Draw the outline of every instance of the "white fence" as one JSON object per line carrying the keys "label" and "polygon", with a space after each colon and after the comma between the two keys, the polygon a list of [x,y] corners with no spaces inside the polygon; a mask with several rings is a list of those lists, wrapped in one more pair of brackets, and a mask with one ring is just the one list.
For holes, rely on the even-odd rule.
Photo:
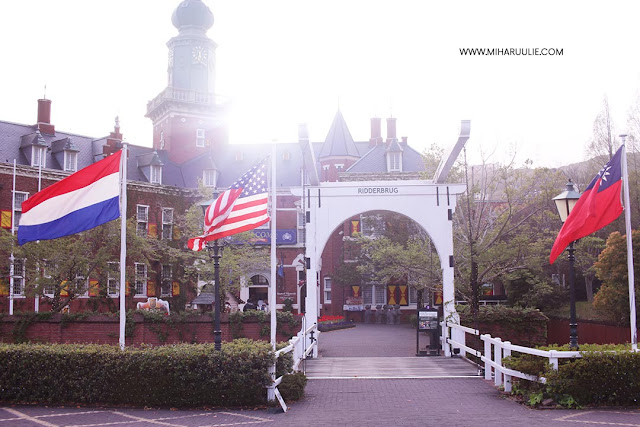
{"label": "white fence", "polygon": [[[288,345],[282,349],[275,352],[276,360],[282,355],[293,351],[293,371],[299,371],[302,363],[317,347],[317,340],[319,332],[315,323],[307,329],[302,329],[297,335],[290,340]],[[281,406],[285,413],[288,409],[277,388],[282,380],[282,376],[274,380],[274,381],[268,389],[268,400],[274,400],[274,397],[278,399]],[[275,377],[275,370],[273,374]]]}
{"label": "white fence", "polygon": [[[484,378],[490,380],[493,376],[495,386],[503,385],[505,391],[510,392],[512,387],[512,377],[545,383],[547,378],[529,375],[503,366],[502,359],[511,355],[512,351],[546,358],[556,371],[559,359],[564,358],[575,358],[582,357],[579,351],[571,351],[541,350],[515,345],[508,341],[503,341],[499,338],[494,338],[487,334],[480,335],[478,330],[447,322],[442,322],[443,332],[442,344],[445,349],[445,354],[459,354],[465,358],[468,354],[478,357],[484,364]],[[483,353],[466,345],[466,334],[478,336],[484,343]]]}

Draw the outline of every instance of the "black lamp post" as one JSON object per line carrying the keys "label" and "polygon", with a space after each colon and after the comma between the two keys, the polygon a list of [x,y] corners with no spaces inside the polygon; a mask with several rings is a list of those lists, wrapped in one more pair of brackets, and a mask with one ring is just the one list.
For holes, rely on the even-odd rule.
{"label": "black lamp post", "polygon": [[[221,303],[220,305],[219,274],[220,259],[222,256],[222,248],[217,239],[206,243],[208,252],[214,263],[214,297],[215,295],[214,304],[214,342],[215,350],[221,350],[221,334],[220,319]],[[199,204],[202,208],[204,215],[206,215],[206,209],[213,203],[213,199]]]}
{"label": "black lamp post", "polygon": [[[568,253],[569,268],[570,306],[570,346],[571,350],[578,350],[578,340],[576,314],[575,299],[575,251],[574,242],[571,242],[567,249]],[[553,198],[562,222],[564,223],[580,197],[580,193],[575,191],[573,182],[569,179],[564,192]]]}

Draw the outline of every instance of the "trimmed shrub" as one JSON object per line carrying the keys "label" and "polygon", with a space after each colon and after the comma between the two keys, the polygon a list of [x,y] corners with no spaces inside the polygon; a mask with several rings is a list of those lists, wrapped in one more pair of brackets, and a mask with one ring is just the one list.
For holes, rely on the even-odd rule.
{"label": "trimmed shrub", "polygon": [[[640,398],[640,353],[629,352],[629,345],[602,345],[586,344],[581,346],[582,358],[568,359],[559,359],[558,371],[553,370],[547,359],[542,357],[517,353],[503,360],[506,367],[539,377],[543,376],[547,378],[547,384],[542,384],[514,378],[514,394],[522,396],[523,400],[534,406],[540,403],[543,399],[550,398],[562,406],[591,405],[637,405]],[[569,351],[569,345],[555,346],[538,347],[543,350],[552,350]]]}
{"label": "trimmed shrub", "polygon": [[300,399],[304,396],[304,392],[307,381],[307,376],[302,372],[297,372],[293,373],[284,375],[280,384],[278,388],[284,400],[288,401],[290,400],[295,401]]}
{"label": "trimmed shrub", "polygon": [[[179,345],[133,348],[120,351],[118,347],[105,345],[0,345],[0,395],[2,400],[8,402],[36,402],[60,404],[123,404],[158,407],[246,406],[265,403],[266,397],[265,387],[270,383],[268,368],[273,362],[274,356],[269,343],[240,339],[223,345],[221,351],[216,351],[213,344]],[[290,369],[287,359],[283,358],[282,362],[278,364],[282,370]]]}

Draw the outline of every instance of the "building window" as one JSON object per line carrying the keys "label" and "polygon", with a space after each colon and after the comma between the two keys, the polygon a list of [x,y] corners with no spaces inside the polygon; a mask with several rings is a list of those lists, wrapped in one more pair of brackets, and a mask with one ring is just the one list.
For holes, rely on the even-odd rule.
{"label": "building window", "polygon": [[45,149],[46,147],[33,146],[32,151],[32,156],[31,163],[33,167],[42,167],[42,168],[46,167]]}
{"label": "building window", "polygon": [[52,273],[54,270],[55,266],[53,262],[49,260],[43,260],[42,267],[42,274],[44,281],[43,292],[45,296],[53,297],[55,293],[55,286],[52,280]]}
{"label": "building window", "polygon": [[204,170],[203,173],[203,183],[205,187],[215,187],[216,185],[216,171],[211,169],[212,170]]}
{"label": "building window", "polygon": [[25,259],[14,259],[13,264],[13,295],[24,295],[25,287]]}
{"label": "building window", "polygon": [[88,296],[88,290],[89,280],[86,278],[82,276],[76,276],[75,283],[75,294],[78,296]]}
{"label": "building window", "polygon": [[243,152],[239,151],[235,153],[235,160],[238,161],[242,161],[244,158]]}
{"label": "building window", "polygon": [[162,265],[161,280],[161,296],[171,296],[172,284],[173,275],[172,272],[172,265]]}
{"label": "building window", "polygon": [[344,169],[344,164],[336,164],[334,165],[337,170],[341,170]]}
{"label": "building window", "polygon": [[159,145],[161,150],[165,148],[165,142],[164,135],[164,131],[160,131],[160,138]]}
{"label": "building window", "polygon": [[291,157],[290,152],[284,152],[282,156],[283,160],[287,161],[290,160]]}
{"label": "building window", "polygon": [[[417,290],[414,286],[409,286],[409,294],[408,292],[409,301],[408,299],[409,304],[417,304],[418,300],[417,295]],[[423,291],[423,299],[427,294],[427,290]]]}
{"label": "building window", "polygon": [[138,236],[146,236],[148,232],[148,214],[149,206],[141,205],[137,205],[137,228],[136,228]]}
{"label": "building window", "polygon": [[161,166],[157,165],[151,165],[150,168],[150,181],[151,183],[160,184],[162,181],[162,170]]}
{"label": "building window", "polygon": [[77,152],[71,151],[64,151],[64,169],[65,171],[76,172],[77,170]]}
{"label": "building window", "polygon": [[135,283],[134,296],[145,296],[147,292],[147,265],[143,263],[135,263]]}
{"label": "building window", "polygon": [[203,129],[196,129],[196,146],[199,147],[204,147],[205,145],[205,130]]}
{"label": "building window", "polygon": [[381,236],[386,229],[386,224],[382,215],[378,214],[368,214],[364,215],[361,215],[360,222],[360,228],[361,232],[364,237],[375,238]]}
{"label": "building window", "polygon": [[171,208],[162,208],[162,240],[173,240],[173,216],[174,210]]}
{"label": "building window", "polygon": [[325,277],[324,280],[324,302],[327,303],[331,303],[331,293],[332,281],[330,277]]}
{"label": "building window", "polygon": [[388,170],[389,172],[400,171],[402,170],[401,157],[401,153],[399,152],[389,152],[387,158],[388,156]]}
{"label": "building window", "polygon": [[119,296],[119,262],[108,262],[107,271],[107,292],[108,296]]}
{"label": "building window", "polygon": [[366,305],[370,305],[374,306],[379,305],[386,305],[386,286],[378,284],[379,285],[367,285],[363,286],[363,293],[362,291],[363,299],[363,303]]}
{"label": "building window", "polygon": [[28,197],[30,193],[27,192],[14,191],[14,202],[13,223],[13,227],[14,232],[17,231],[22,211],[22,204]]}

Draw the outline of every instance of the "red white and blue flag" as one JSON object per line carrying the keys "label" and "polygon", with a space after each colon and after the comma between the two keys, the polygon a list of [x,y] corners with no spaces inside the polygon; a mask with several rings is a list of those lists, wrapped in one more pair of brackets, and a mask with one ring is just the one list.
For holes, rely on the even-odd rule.
{"label": "red white and blue flag", "polygon": [[553,263],[570,243],[588,235],[604,227],[616,219],[623,211],[621,200],[622,178],[622,165],[621,161],[623,146],[621,146],[612,158],[600,171],[591,182],[579,199],[567,218],[556,239],[550,254],[550,263]]}
{"label": "red white and blue flag", "polygon": [[214,240],[253,229],[269,221],[268,210],[267,165],[268,157],[255,165],[225,191],[207,208],[204,221],[205,234],[188,240],[188,248],[195,251],[200,251],[206,246],[206,242]]}
{"label": "red white and blue flag", "polygon": [[20,218],[18,232],[18,241],[19,245],[32,241],[54,239],[85,231],[120,217],[119,199],[120,195],[120,163],[122,150],[79,171],[39,192],[22,203],[22,214]]}

